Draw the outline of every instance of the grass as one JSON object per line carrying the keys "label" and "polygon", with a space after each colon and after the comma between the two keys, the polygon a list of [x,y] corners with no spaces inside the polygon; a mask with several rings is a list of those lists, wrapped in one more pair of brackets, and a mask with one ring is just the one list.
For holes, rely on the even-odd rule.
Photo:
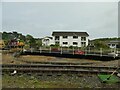
{"label": "grass", "polygon": [[42,81],[32,76],[23,75],[19,76],[15,75],[16,76],[10,76],[6,74],[6,75],[3,76],[2,84],[3,86],[1,87],[6,88],[69,88],[78,87],[78,85],[74,83],[66,83],[59,81]]}
{"label": "grass", "polygon": [[119,85],[115,84],[101,83],[96,75],[91,76],[93,77],[87,77],[89,76],[85,75],[82,77],[71,76],[63,75],[59,77],[54,76],[50,77],[45,75],[43,76],[39,76],[41,77],[34,75],[36,74],[29,75],[25,74],[19,75],[20,74],[12,76],[4,73],[3,77],[2,78],[2,86],[3,84],[2,88],[88,88],[103,87],[116,87]]}
{"label": "grass", "polygon": [[120,80],[117,76],[113,75],[108,79],[107,79],[110,75],[99,74],[98,76],[100,79],[102,83],[116,83],[120,82]]}

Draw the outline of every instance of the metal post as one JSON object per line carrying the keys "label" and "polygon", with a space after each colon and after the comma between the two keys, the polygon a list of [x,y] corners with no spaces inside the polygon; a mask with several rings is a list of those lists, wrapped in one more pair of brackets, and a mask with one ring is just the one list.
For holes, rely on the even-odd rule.
{"label": "metal post", "polygon": [[87,48],[85,51],[85,55],[87,55]]}
{"label": "metal post", "polygon": [[51,46],[49,52],[50,54],[51,52]]}
{"label": "metal post", "polygon": [[100,56],[102,56],[102,48],[100,48]]}
{"label": "metal post", "polygon": [[89,48],[89,55],[90,53],[90,46]]}
{"label": "metal post", "polygon": [[69,52],[69,45],[67,51]]}
{"label": "metal post", "polygon": [[41,46],[40,48],[40,53],[42,53]]}
{"label": "metal post", "polygon": [[30,47],[30,52],[32,52],[31,48]]}
{"label": "metal post", "polygon": [[118,54],[118,50],[116,50],[116,54]]}
{"label": "metal post", "polygon": [[79,48],[78,46],[78,50],[79,52]]}
{"label": "metal post", "polygon": [[114,59],[116,56],[116,47],[114,50]]}
{"label": "metal post", "polygon": [[116,53],[116,48],[114,48],[114,53]]}
{"label": "metal post", "polygon": [[112,47],[111,49],[111,54],[112,52]]}
{"label": "metal post", "polygon": [[62,53],[62,46],[61,48],[61,55]]}
{"label": "metal post", "polygon": [[74,54],[74,46],[73,48],[73,56]]}
{"label": "metal post", "polygon": [[31,47],[31,52],[32,54],[33,50]]}

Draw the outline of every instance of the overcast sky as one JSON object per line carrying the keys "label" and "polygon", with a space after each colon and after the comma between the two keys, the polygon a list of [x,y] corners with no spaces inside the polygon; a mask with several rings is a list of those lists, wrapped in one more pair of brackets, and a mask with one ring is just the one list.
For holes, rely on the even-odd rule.
{"label": "overcast sky", "polygon": [[57,31],[55,30],[64,31],[86,31],[90,35],[90,39],[96,38],[111,37],[118,37],[118,3],[116,2],[55,2],[20,2],[6,2],[2,3],[2,31],[15,31],[25,34],[23,35],[29,34],[34,35],[32,36],[40,38],[46,36],[51,36],[52,31]]}

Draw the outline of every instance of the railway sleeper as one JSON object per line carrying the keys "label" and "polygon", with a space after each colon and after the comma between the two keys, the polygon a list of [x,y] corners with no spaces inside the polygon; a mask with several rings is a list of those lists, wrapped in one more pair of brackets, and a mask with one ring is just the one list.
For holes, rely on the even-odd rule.
{"label": "railway sleeper", "polygon": [[57,74],[57,76],[62,76],[61,72],[60,74]]}
{"label": "railway sleeper", "polygon": [[39,76],[45,76],[42,74],[36,74]]}
{"label": "railway sleeper", "polygon": [[83,77],[85,75],[81,74],[76,75],[79,77]]}
{"label": "railway sleeper", "polygon": [[52,74],[47,74],[47,76],[52,76]]}

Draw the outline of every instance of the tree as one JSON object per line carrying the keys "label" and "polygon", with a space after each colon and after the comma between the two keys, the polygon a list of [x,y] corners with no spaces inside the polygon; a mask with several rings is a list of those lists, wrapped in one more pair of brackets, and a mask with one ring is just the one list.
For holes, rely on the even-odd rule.
{"label": "tree", "polygon": [[42,40],[38,39],[34,40],[36,41],[36,46],[38,49],[41,45],[42,47]]}
{"label": "tree", "polygon": [[96,40],[95,42],[94,40],[94,44],[96,48],[101,48],[106,49],[110,47],[102,41],[100,41]]}
{"label": "tree", "polygon": [[36,43],[34,38],[32,37],[34,36],[32,36],[28,34],[27,36],[26,34],[26,41],[28,45],[29,43],[29,47],[36,47]]}
{"label": "tree", "polygon": [[2,39],[7,40],[5,39],[9,39],[8,38],[7,32],[3,32],[2,35]]}
{"label": "tree", "polygon": [[25,43],[26,37],[24,35],[20,34],[19,34],[18,38],[21,40],[23,40]]}

